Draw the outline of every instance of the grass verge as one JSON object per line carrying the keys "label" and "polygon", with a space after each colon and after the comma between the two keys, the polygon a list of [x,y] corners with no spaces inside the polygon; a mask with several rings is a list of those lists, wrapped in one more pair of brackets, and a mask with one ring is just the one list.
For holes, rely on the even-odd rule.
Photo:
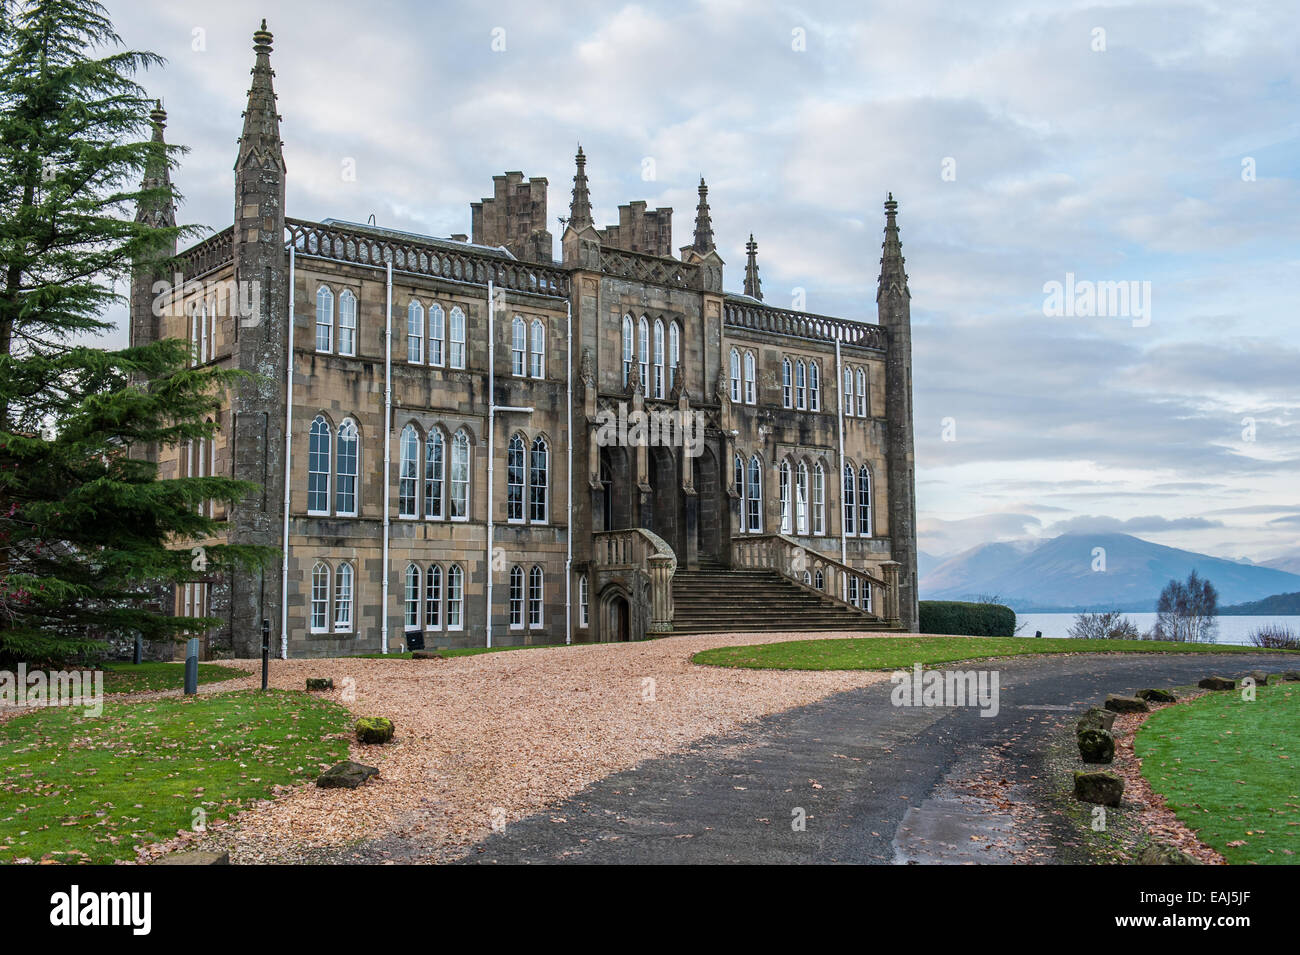
{"label": "grass verge", "polygon": [[[146,662],[137,665],[129,663],[105,663],[98,665],[104,672],[104,690],[106,694],[120,694],[178,689],[184,689],[184,662]],[[247,676],[244,670],[212,663],[198,663],[198,683],[202,684],[222,681]]]}
{"label": "grass verge", "polygon": [[1184,704],[1163,708],[1146,720],[1135,739],[1135,752],[1142,760],[1142,774],[1181,820],[1202,842],[1218,850],[1231,864],[1293,864],[1300,852],[1300,788],[1297,784],[1300,747],[1293,734],[1282,729],[1300,724],[1300,683],[1257,688],[1255,701],[1243,700],[1241,692],[1213,692]]}
{"label": "grass verge", "polygon": [[0,863],[31,861],[102,863],[135,858],[134,847],[168,838],[206,816],[208,823],[252,800],[268,797],[275,786],[303,782],[348,754],[349,711],[335,703],[301,693],[244,691],[217,695],[106,705],[100,717],[85,717],[80,707],[50,707],[0,723]]}
{"label": "grass verge", "polygon": [[1166,653],[1259,652],[1257,648],[1135,640],[1088,640],[1002,637],[934,637],[829,638],[718,648],[698,652],[692,658],[696,664],[757,669],[814,670],[905,669],[918,662],[924,665],[986,658],[1040,654],[1100,652]]}

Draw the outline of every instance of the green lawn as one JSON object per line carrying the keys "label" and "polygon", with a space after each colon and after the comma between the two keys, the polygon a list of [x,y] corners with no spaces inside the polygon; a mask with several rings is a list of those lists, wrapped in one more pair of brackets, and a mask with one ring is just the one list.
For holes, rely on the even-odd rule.
{"label": "green lawn", "polygon": [[[104,671],[104,690],[106,694],[119,694],[184,688],[184,662],[147,662],[138,665],[129,663],[104,663],[97,666]],[[247,672],[236,668],[210,663],[198,663],[198,683],[203,684],[248,676]]]}
{"label": "green lawn", "polygon": [[346,709],[330,701],[295,692],[253,690],[208,696],[106,705],[101,717],[84,717],[80,707],[50,707],[0,723],[0,864],[18,860],[102,863],[134,858],[133,847],[174,836],[179,829],[191,829],[199,809],[210,821],[234,811],[242,801],[268,797],[274,785],[301,782],[347,756],[351,719]]}
{"label": "green lawn", "polygon": [[1258,652],[1255,648],[1134,640],[1087,640],[1039,638],[926,636],[921,637],[835,638],[716,648],[696,653],[692,659],[697,664],[746,668],[804,670],[906,669],[918,662],[925,665],[986,658],[1036,654],[1097,652],[1187,653],[1222,652]]}
{"label": "green lawn", "polygon": [[1193,701],[1159,710],[1145,721],[1135,740],[1135,753],[1143,759],[1142,772],[1155,791],[1163,795],[1180,820],[1231,863],[1295,864],[1300,852],[1300,748],[1293,730],[1300,722],[1300,683],[1258,688],[1255,702],[1244,701],[1240,692],[1213,692]]}

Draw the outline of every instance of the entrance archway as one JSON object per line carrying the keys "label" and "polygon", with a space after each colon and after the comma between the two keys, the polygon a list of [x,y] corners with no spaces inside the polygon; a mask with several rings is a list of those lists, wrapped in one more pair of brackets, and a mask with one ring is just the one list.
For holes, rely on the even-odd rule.
{"label": "entrance archway", "polygon": [[699,556],[704,561],[719,561],[722,556],[722,527],[725,519],[721,497],[721,484],[716,457],[707,445],[695,462],[695,485],[698,497],[698,521],[697,532]]}

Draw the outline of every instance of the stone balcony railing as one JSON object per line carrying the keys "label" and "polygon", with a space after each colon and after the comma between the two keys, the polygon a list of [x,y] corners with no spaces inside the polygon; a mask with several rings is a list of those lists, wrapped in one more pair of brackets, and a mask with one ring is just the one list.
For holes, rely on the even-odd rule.
{"label": "stone balcony railing", "polygon": [[[672,579],[678,563],[675,554],[668,544],[655,534],[642,527],[622,530],[598,532],[593,535],[591,564],[594,571],[608,573],[621,573],[628,577],[644,576],[648,581],[648,606],[638,608],[641,617],[647,621],[646,631],[650,633],[668,633],[672,631],[674,610],[672,590]],[[634,602],[640,599],[634,589],[630,595]]]}
{"label": "stone balcony railing", "polygon": [[773,307],[755,302],[730,300],[725,303],[724,315],[725,323],[733,327],[827,342],[840,342],[881,351],[887,350],[888,340],[886,329],[879,325]]}
{"label": "stone balcony railing", "polygon": [[[898,626],[898,564],[892,560],[881,563],[882,577],[877,577],[815,550],[808,549],[795,540],[782,534],[736,536],[732,538],[732,568],[737,569],[770,569],[782,574],[806,590],[879,621],[888,626]],[[846,599],[852,590],[860,594],[870,593],[870,612]],[[808,582],[816,580],[818,573],[823,577],[823,589],[819,589]]]}

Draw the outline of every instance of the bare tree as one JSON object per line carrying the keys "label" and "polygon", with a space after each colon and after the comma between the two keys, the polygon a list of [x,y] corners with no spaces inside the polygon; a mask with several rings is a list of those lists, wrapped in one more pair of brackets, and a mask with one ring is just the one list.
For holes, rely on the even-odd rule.
{"label": "bare tree", "polygon": [[1068,631],[1069,637],[1077,639],[1140,639],[1140,634],[1135,624],[1118,611],[1097,613],[1081,613],[1076,616],[1075,623]]}
{"label": "bare tree", "polygon": [[1183,642],[1214,643],[1217,636],[1217,591],[1209,580],[1201,578],[1194,569],[1184,583],[1172,579],[1162,591],[1157,606],[1157,619],[1153,630],[1147,635],[1149,639]]}

